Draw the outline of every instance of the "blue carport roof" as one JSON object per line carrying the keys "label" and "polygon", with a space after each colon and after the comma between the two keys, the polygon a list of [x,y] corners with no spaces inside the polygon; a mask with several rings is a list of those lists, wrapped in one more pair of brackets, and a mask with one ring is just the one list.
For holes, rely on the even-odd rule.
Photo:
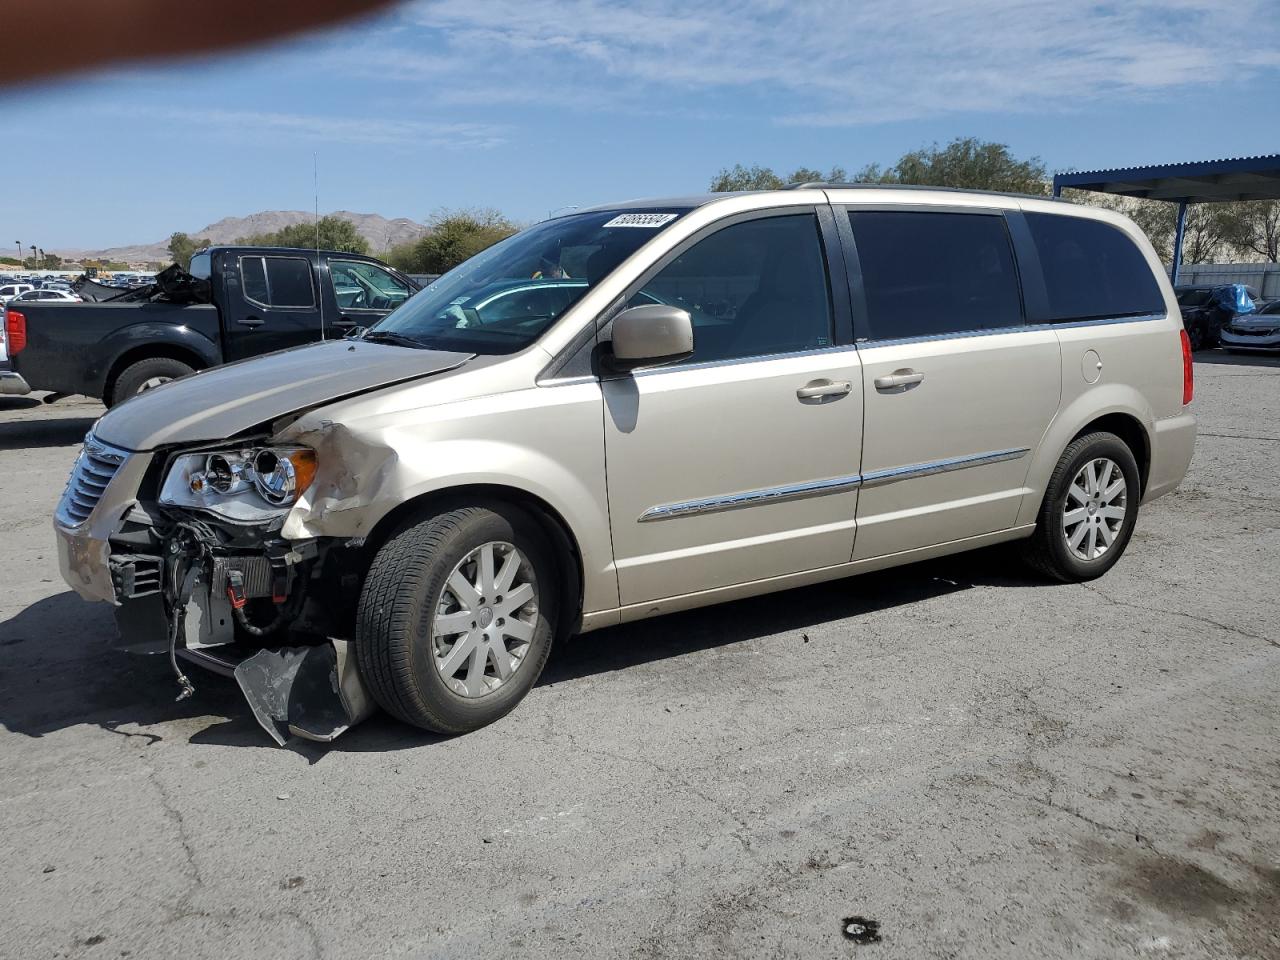
{"label": "blue carport roof", "polygon": [[1058,195],[1063,187],[1165,201],[1196,203],[1280,199],[1280,153],[1261,156],[1203,161],[1155,166],[1119,168],[1059,174],[1054,176],[1054,194]]}

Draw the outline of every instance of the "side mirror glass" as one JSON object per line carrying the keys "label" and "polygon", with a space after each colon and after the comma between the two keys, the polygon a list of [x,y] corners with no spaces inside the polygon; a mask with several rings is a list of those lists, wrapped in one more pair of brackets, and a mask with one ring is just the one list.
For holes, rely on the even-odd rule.
{"label": "side mirror glass", "polygon": [[694,338],[692,320],[688,311],[664,304],[648,304],[624,309],[612,321],[611,349],[607,364],[614,370],[624,372],[647,366],[655,366],[688,358],[694,352]]}

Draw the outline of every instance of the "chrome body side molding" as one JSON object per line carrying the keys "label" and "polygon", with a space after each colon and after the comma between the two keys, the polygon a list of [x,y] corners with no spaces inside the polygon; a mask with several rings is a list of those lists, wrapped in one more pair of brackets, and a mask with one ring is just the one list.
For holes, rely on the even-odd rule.
{"label": "chrome body side molding", "polygon": [[655,506],[646,510],[637,520],[641,523],[738,509],[842,492],[862,487],[876,486],[1021,458],[1030,452],[1030,448],[1014,448],[881,470],[859,475],[840,477]]}
{"label": "chrome body side molding", "polygon": [[843,492],[856,488],[862,483],[861,476],[853,475],[707,498],[651,507],[638,518],[638,522],[647,522],[700,514],[720,512],[754,506],[766,503],[773,503]]}
{"label": "chrome body side molding", "polygon": [[1018,459],[1030,452],[1030,448],[1016,448],[1005,450],[945,459],[918,464],[870,472],[862,475],[862,485],[867,487],[878,486],[899,481],[955,471],[983,465]]}

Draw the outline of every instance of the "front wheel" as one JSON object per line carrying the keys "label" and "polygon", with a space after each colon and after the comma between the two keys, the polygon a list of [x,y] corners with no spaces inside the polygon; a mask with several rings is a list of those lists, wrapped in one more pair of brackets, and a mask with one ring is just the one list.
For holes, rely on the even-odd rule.
{"label": "front wheel", "polygon": [[361,673],[375,700],[388,712],[409,723],[434,732],[452,734],[470,731],[499,719],[515,707],[537,681],[550,651],[558,606],[557,567],[536,524],[516,508],[496,505],[489,507],[465,507],[429,516],[402,527],[377,553],[364,584],[358,608],[355,643]]}
{"label": "front wheel", "polygon": [[1125,442],[1112,433],[1096,432],[1078,438],[1067,447],[1051,477],[1039,512],[1036,531],[1025,547],[1025,557],[1032,566],[1049,577],[1064,582],[1081,582],[1101,576],[1119,560],[1133,532],[1140,502],[1140,479],[1134,455]]}

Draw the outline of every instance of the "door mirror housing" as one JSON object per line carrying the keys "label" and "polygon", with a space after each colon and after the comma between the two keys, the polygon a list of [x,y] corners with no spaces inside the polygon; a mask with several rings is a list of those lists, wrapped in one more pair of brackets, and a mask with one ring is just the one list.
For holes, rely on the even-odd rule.
{"label": "door mirror housing", "polygon": [[688,311],[664,304],[646,304],[625,309],[612,320],[611,352],[608,356],[608,364],[614,371],[627,372],[643,367],[660,365],[684,359],[692,355],[694,350],[694,339],[692,319]]}

